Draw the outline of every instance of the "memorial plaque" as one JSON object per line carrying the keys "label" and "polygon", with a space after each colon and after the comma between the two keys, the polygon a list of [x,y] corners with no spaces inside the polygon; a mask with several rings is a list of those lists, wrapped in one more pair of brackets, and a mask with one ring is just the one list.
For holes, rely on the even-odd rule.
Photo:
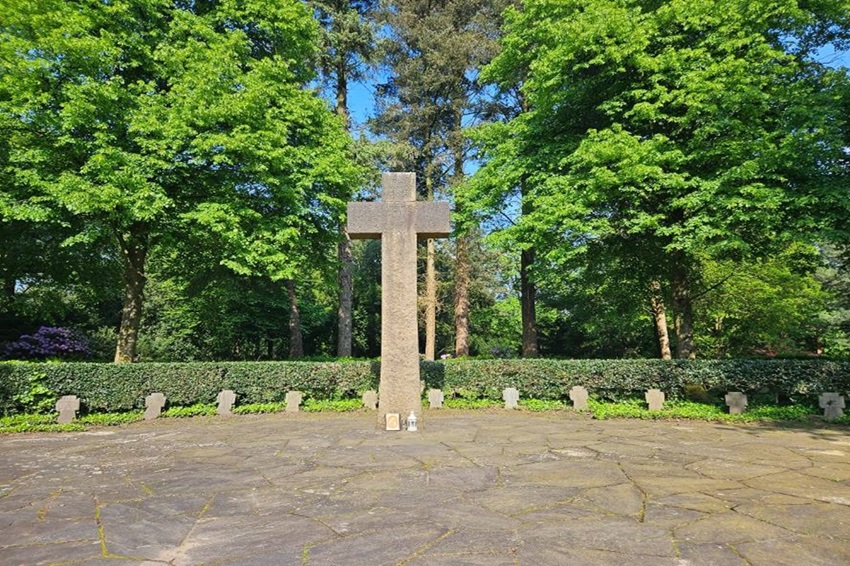
{"label": "memorial plaque", "polygon": [[400,420],[400,414],[396,413],[387,413],[385,417],[385,424],[386,422],[385,430],[390,431],[401,431]]}

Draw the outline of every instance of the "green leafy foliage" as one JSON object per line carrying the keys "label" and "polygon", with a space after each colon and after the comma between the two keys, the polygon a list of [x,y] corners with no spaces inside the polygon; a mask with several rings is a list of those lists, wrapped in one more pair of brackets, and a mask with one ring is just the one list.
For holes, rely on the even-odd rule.
{"label": "green leafy foliage", "polygon": [[[482,78],[506,93],[519,91],[523,110],[505,123],[488,124],[472,134],[485,157],[464,198],[471,214],[493,220],[514,209],[520,193],[522,214],[496,235],[507,248],[534,249],[543,260],[536,267],[537,282],[577,273],[578,290],[594,308],[601,303],[604,319],[581,319],[582,330],[601,347],[617,352],[619,340],[647,355],[642,342],[633,338],[650,283],[662,283],[676,323],[678,356],[693,356],[693,303],[702,290],[702,261],[757,261],[798,239],[809,242],[846,230],[848,173],[846,161],[848,72],[823,64],[817,54],[822,43],[847,41],[849,32],[845,2],[739,2],[735,0],[614,1],[610,0],[530,0],[507,10],[501,53],[482,72]],[[754,326],[771,330],[762,313],[752,313]],[[601,283],[594,275],[597,260],[606,267]],[[817,288],[801,289],[799,296],[816,295]],[[618,310],[624,314],[622,328],[615,327]],[[765,279],[780,280],[782,274],[776,270]],[[778,311],[769,322],[783,321]]]}
{"label": "green leafy foliage", "polygon": [[46,384],[47,375],[43,372],[33,372],[28,375],[26,389],[13,396],[12,400],[19,411],[26,413],[35,413],[42,414],[54,411],[55,402],[59,398]]}
{"label": "green leafy foliage", "polygon": [[217,406],[212,404],[196,403],[196,404],[185,406],[174,406],[162,411],[161,416],[168,418],[181,418],[199,416],[212,416],[217,414]]}
{"label": "green leafy foliage", "polygon": [[545,400],[530,398],[532,399],[520,399],[518,403],[520,407],[533,412],[554,411],[564,410],[568,408],[568,406],[564,401],[556,400]]}
{"label": "green leafy foliage", "polygon": [[306,399],[300,410],[307,412],[349,412],[358,410],[363,407],[362,401],[358,399]]}
{"label": "green leafy foliage", "polygon": [[92,413],[84,415],[75,421],[81,425],[104,426],[114,426],[127,424],[143,420],[144,416],[144,412],[140,411],[130,411],[132,412],[108,413]]}
{"label": "green leafy foliage", "polygon": [[805,422],[817,421],[817,415],[822,414],[816,406],[798,404],[785,406],[769,405],[756,405],[749,407],[743,414],[728,414],[721,405],[681,401],[668,402],[662,411],[649,411],[644,403],[635,399],[611,403],[590,399],[587,406],[595,419],[623,418],[644,419],[686,419],[728,422],[754,422],[758,421]]}
{"label": "green leafy foliage", "polygon": [[278,402],[276,403],[255,403],[236,406],[231,410],[235,414],[264,414],[280,412],[284,411],[286,407],[286,402]]}
{"label": "green leafy foliage", "polygon": [[78,422],[74,422],[60,425],[56,421],[57,418],[55,414],[46,415],[44,414],[23,414],[0,418],[0,434],[7,433],[32,432],[72,432],[85,430],[85,426]]}
{"label": "green leafy foliage", "polygon": [[0,222],[54,223],[74,228],[64,241],[68,246],[95,241],[104,233],[112,237],[111,257],[123,258],[127,291],[119,340],[121,362],[135,359],[148,255],[163,243],[172,250],[183,243],[216,255],[216,263],[242,275],[256,275],[275,280],[293,278],[306,257],[319,264],[325,259],[314,251],[335,243],[340,215],[361,171],[350,158],[350,140],[338,119],[309,84],[315,75],[313,67],[319,34],[308,7],[299,1],[174,3],[143,0],[80,3],[46,0],[38,3],[6,2],[0,32],[0,124],[3,128],[3,186],[0,195]]}

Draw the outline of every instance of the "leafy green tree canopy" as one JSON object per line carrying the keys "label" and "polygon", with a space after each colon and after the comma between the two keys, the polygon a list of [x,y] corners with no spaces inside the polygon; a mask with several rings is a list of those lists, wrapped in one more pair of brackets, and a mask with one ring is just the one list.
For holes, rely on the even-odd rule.
{"label": "leafy green tree canopy", "polygon": [[307,7],[296,0],[175,2],[163,0],[129,0],[66,2],[60,0],[12,1],[5,4],[0,39],[0,123],[10,138],[7,176],[12,182],[0,197],[4,218],[40,218],[61,210],[85,219],[89,227],[109,229],[125,257],[125,303],[116,361],[132,360],[140,317],[147,255],[152,245],[164,237],[201,229],[214,237],[224,263],[239,273],[261,273],[277,279],[290,277],[309,249],[336,225],[357,170],[348,158],[349,140],[340,123],[314,91],[305,88],[312,78],[318,30]]}

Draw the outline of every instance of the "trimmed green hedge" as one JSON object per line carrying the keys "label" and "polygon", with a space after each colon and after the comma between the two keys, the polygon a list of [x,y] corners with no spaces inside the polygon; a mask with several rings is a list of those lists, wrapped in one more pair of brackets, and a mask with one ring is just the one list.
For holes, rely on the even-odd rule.
{"label": "trimmed green hedge", "polygon": [[[538,360],[455,360],[422,363],[422,376],[428,387],[443,389],[449,398],[454,392],[468,398],[500,399],[504,387],[517,387],[523,399],[565,400],[572,386],[583,385],[599,398],[613,400],[637,396],[649,388],[662,388],[670,399],[682,398],[687,386],[699,386],[718,399],[725,391],[738,390],[750,393],[768,393],[812,402],[822,391],[850,392],[850,363],[818,360],[728,360],[667,361],[655,360]],[[379,363],[366,361],[346,362],[257,362],[105,364],[79,363],[36,363],[0,362],[0,413],[12,413],[20,409],[15,398],[26,392],[36,378],[58,395],[74,394],[80,398],[86,411],[110,412],[143,408],[145,395],[157,391],[164,392],[170,406],[214,403],[220,389],[233,389],[238,395],[237,404],[281,402],[288,390],[299,390],[312,399],[350,398],[378,385]]]}
{"label": "trimmed green hedge", "polygon": [[367,362],[259,362],[102,364],[94,363],[40,363],[0,362],[0,411],[7,413],[15,410],[13,397],[27,390],[32,376],[42,375],[42,383],[58,395],[77,395],[87,411],[111,412],[143,408],[145,396],[152,392],[164,392],[169,406],[192,405],[198,403],[214,403],[221,389],[233,389],[237,394],[237,404],[281,402],[289,390],[300,390],[313,399],[356,395],[360,392],[377,386],[379,364]]}
{"label": "trimmed green hedge", "polygon": [[836,391],[846,395],[850,390],[850,363],[821,360],[696,360],[692,361],[634,360],[559,360],[526,359],[522,360],[449,360],[445,362],[423,363],[423,375],[429,385],[446,390],[474,392],[480,397],[500,399],[503,388],[512,386],[518,388],[522,398],[553,399],[568,399],[569,390],[576,385],[582,385],[601,399],[616,400],[637,396],[651,388],[662,389],[670,399],[683,398],[687,386],[698,386],[717,396],[728,391],[761,392],[792,398],[815,399],[822,391]]}

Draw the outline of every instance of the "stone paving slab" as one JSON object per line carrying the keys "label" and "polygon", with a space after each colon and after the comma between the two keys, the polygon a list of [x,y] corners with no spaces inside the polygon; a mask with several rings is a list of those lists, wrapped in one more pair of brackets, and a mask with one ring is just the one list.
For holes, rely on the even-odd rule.
{"label": "stone paving slab", "polygon": [[376,431],[372,412],[337,415],[291,414],[160,420],[78,433],[38,433],[0,436],[0,564],[193,565],[197,564],[402,565],[599,564],[703,565],[850,564],[850,436],[846,427],[802,428],[686,422],[596,421],[568,412],[536,414],[519,411],[425,411],[425,425],[417,433]]}

